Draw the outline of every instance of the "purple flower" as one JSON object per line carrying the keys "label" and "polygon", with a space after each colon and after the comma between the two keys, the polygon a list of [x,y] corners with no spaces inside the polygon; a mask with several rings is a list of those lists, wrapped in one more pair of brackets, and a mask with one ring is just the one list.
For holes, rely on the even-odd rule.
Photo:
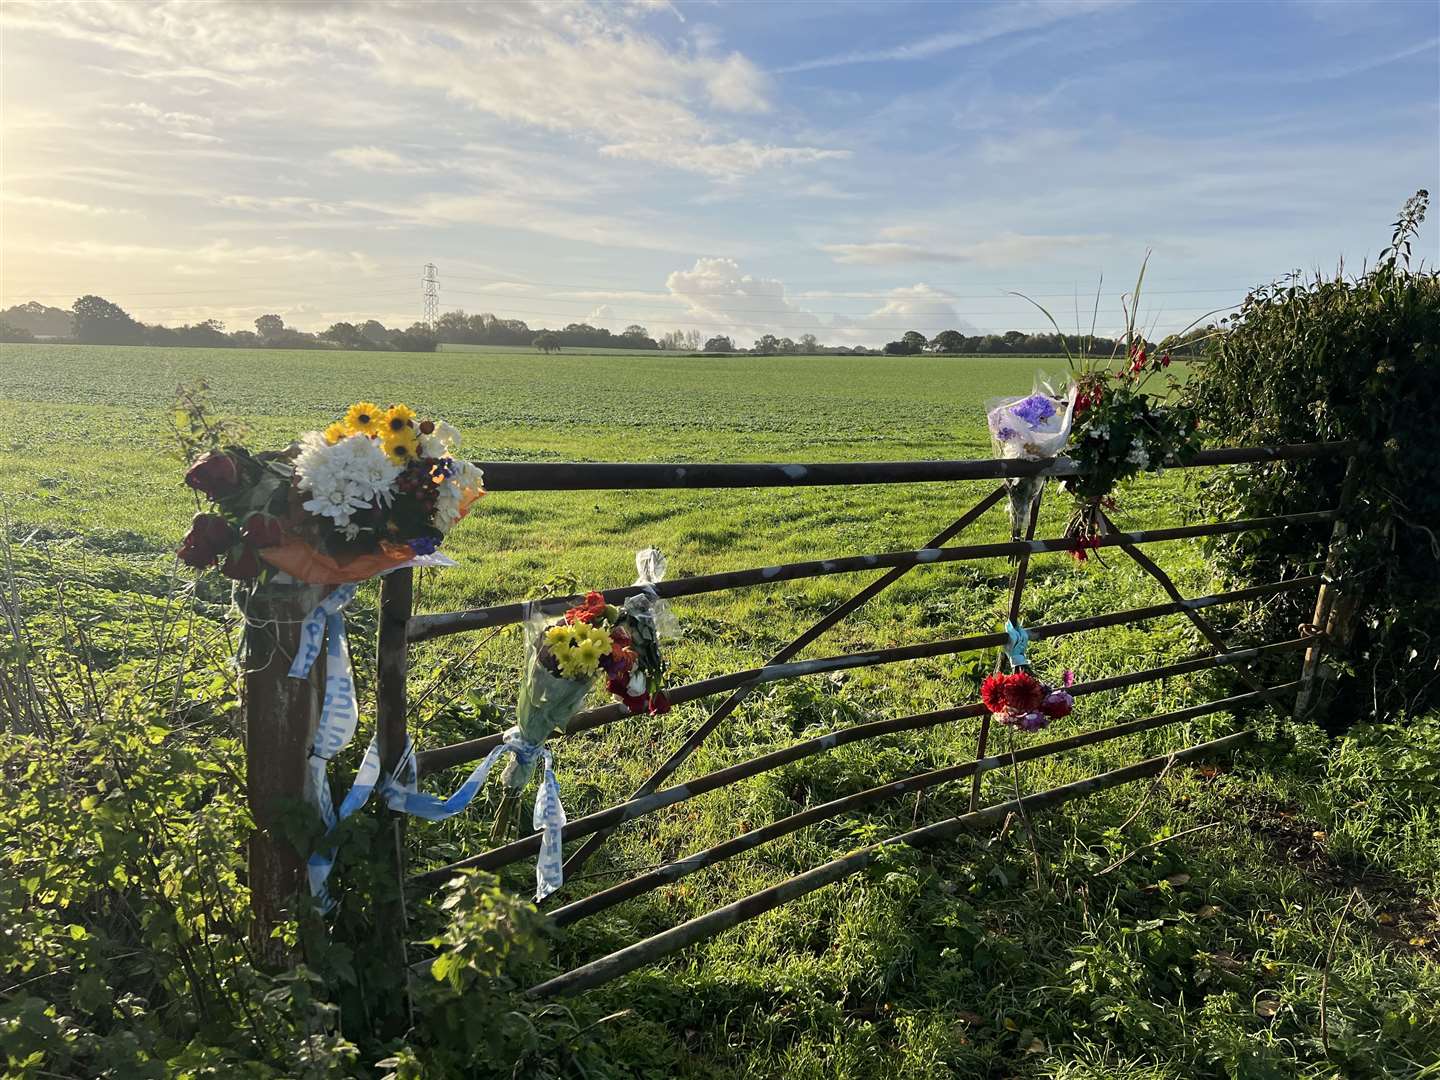
{"label": "purple flower", "polygon": [[420,536],[409,541],[409,546],[415,556],[426,556],[434,553],[440,545],[440,540],[432,536]]}
{"label": "purple flower", "polygon": [[1056,411],[1053,403],[1048,397],[1038,394],[1034,394],[1009,407],[1011,413],[1023,420],[1033,427],[1055,415]]}
{"label": "purple flower", "polygon": [[1001,426],[995,433],[997,438],[1003,441],[1007,441],[1012,440],[1018,437],[1018,433],[1012,428],[1008,426]]}

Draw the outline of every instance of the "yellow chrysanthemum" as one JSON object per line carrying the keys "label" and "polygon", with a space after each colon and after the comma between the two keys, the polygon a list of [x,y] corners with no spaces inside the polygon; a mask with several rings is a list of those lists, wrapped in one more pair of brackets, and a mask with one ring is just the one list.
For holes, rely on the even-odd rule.
{"label": "yellow chrysanthemum", "polygon": [[379,406],[371,402],[362,401],[352,405],[347,412],[343,421],[346,428],[351,433],[367,435],[377,435],[381,432],[383,420],[386,414]]}
{"label": "yellow chrysanthemum", "polygon": [[383,431],[388,436],[393,436],[405,431],[414,432],[416,415],[413,410],[403,404],[394,404],[385,412],[383,420]]}
{"label": "yellow chrysanthemum", "polygon": [[331,424],[325,429],[324,436],[327,444],[333,445],[337,443],[342,439],[348,436],[351,432],[344,422],[336,422]]}
{"label": "yellow chrysanthemum", "polygon": [[603,629],[581,623],[552,627],[546,633],[546,640],[562,676],[576,680],[588,678],[594,674],[598,668],[600,659],[611,652],[613,644],[609,633]]}

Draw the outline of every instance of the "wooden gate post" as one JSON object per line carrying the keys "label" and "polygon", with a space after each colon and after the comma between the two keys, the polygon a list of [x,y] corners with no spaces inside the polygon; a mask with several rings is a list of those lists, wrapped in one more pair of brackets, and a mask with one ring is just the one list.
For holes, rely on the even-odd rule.
{"label": "wooden gate post", "polygon": [[289,678],[290,665],[300,646],[302,621],[330,590],[329,586],[267,584],[257,588],[241,602],[245,617],[242,652],[242,712],[245,730],[247,796],[255,828],[249,840],[250,938],[253,953],[263,966],[276,970],[289,966],[292,956],[284,942],[271,936],[272,930],[294,914],[289,904],[306,889],[305,855],[281,837],[276,828],[286,806],[310,799],[307,759],[322,707],[326,666],[323,651],[306,679]]}
{"label": "wooden gate post", "polygon": [[1323,581],[1319,589],[1309,629],[1315,636],[1314,642],[1306,652],[1302,665],[1301,684],[1294,707],[1294,716],[1298,719],[1308,718],[1316,712],[1327,683],[1336,677],[1336,671],[1324,661],[1324,651],[1343,652],[1350,644],[1360,600],[1352,581],[1348,590],[1333,583],[1342,573],[1338,549],[1348,535],[1347,517],[1356,499],[1359,476],[1356,456],[1348,460],[1338,500],[1340,515],[1334,523],[1327,551]]}
{"label": "wooden gate post", "polygon": [[[393,774],[401,759],[408,736],[408,705],[407,684],[408,662],[408,626],[413,606],[413,569],[395,570],[381,578],[376,659],[376,728],[382,775]],[[393,969],[408,973],[407,939],[408,935],[404,891],[406,874],[404,854],[405,815],[382,809],[381,813],[388,817],[389,861],[393,868],[396,892],[393,898],[377,905],[375,917],[380,939],[377,946],[387,954]]]}

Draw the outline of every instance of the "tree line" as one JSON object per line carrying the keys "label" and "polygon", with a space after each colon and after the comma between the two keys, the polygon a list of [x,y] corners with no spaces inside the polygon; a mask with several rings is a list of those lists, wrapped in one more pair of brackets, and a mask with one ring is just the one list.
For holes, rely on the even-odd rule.
{"label": "tree line", "polygon": [[[559,329],[532,328],[523,320],[455,310],[440,315],[433,328],[417,321],[405,329],[390,328],[374,318],[357,323],[337,322],[317,333],[286,326],[279,315],[269,313],[254,320],[254,329],[227,330],[219,319],[173,327],[139,322],[116,303],[92,294],[78,298],[68,311],[31,301],[0,312],[0,341],[64,340],[90,344],[219,347],[327,348],[353,350],[433,351],[441,343],[487,345],[555,352],[568,348],[609,348],[631,351],[667,350],[725,354],[748,351],[726,334],[704,338],[696,330],[672,330],[655,338],[645,326],[633,323],[618,333],[583,322],[572,322]],[[1014,331],[969,336],[951,328],[929,337],[914,329],[878,349],[861,346],[826,346],[812,332],[795,339],[767,334],[755,339],[748,352],[758,355],[1055,355],[1087,351],[1106,355],[1121,347],[1114,338]],[[1179,355],[1195,353],[1216,330],[1206,326],[1160,343]]]}
{"label": "tree line", "polygon": [[407,329],[392,329],[373,319],[361,323],[337,322],[318,334],[286,326],[280,315],[266,314],[254,320],[254,329],[228,331],[218,318],[175,327],[139,322],[116,303],[95,295],[78,297],[69,311],[31,302],[0,311],[0,341],[21,342],[41,338],[89,344],[253,348],[257,347],[419,351],[434,351],[438,341],[424,324],[416,322]]}

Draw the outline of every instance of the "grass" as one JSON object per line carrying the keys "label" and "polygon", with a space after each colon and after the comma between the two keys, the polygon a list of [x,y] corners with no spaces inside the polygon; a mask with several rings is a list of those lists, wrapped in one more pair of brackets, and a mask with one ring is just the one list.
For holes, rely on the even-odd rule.
{"label": "grass", "polygon": [[[1244,718],[1221,714],[1027,766],[1019,782],[1032,791],[1257,722],[1264,738],[1232,764],[1175,770],[1159,784],[1122,788],[1003,832],[933,850],[895,853],[873,871],[825,889],[595,993],[601,1008],[636,1010],[608,1030],[606,1048],[638,1075],[704,1077],[1050,1076],[1121,1077],[1440,1076],[1440,966],[1436,962],[1440,828],[1429,770],[1440,757],[1440,722],[1365,731],[1338,745],[1260,712]],[[193,506],[165,452],[165,408],[176,383],[203,375],[226,410],[252,425],[252,446],[278,445],[358,398],[399,399],[457,423],[477,460],[839,460],[986,456],[983,400],[1028,389],[1038,363],[1024,359],[584,357],[449,351],[435,355],[5,346],[0,362],[0,489],[13,530],[105,586],[86,600],[100,621],[129,590],[164,591],[173,547]],[[418,606],[433,611],[534,595],[554,583],[605,586],[629,582],[633,551],[654,543],[670,555],[672,575],[920,545],[989,489],[966,484],[754,492],[491,494],[446,545],[462,566],[421,580]],[[973,755],[971,722],[839,748],[627,825],[589,866],[585,890],[840,794]],[[991,656],[931,659],[759,691],[691,760],[680,780],[843,725],[973,701]],[[805,830],[580,924],[556,943],[557,961],[567,967],[783,879],[858,844],[909,828],[915,808],[910,799]],[[686,634],[670,655],[684,681],[757,664],[862,583],[847,576],[676,602]],[[999,561],[920,568],[804,653],[818,656],[991,630],[1001,621],[1009,567]],[[704,714],[694,705],[558,742],[557,767],[571,818],[625,797]],[[519,635],[510,630],[491,639],[415,717],[415,739],[427,747],[502,729],[518,675]],[[1023,616],[1028,624],[1161,601],[1159,590],[1118,556],[1080,567],[1057,555],[1035,560]],[[1047,642],[1033,653],[1042,674],[1072,666],[1086,680],[1200,653],[1203,643],[1181,618]],[[1202,675],[1086,698],[1055,736],[1201,701],[1225,691],[1222,676]],[[412,863],[430,866],[485,847],[486,806],[445,823],[411,828]],[[1123,493],[1120,524],[1177,522],[1190,513],[1182,480],[1173,473]],[[1199,543],[1179,542],[1151,550],[1191,594],[1215,587]],[[417,647],[411,670],[412,700],[474,638]],[[969,783],[932,791],[919,818],[934,821],[964,809]],[[1329,1054],[1318,1026],[1322,958],[1339,933],[1328,984]],[[1051,492],[1039,535],[1059,534],[1064,498]],[[987,801],[1011,797],[1015,778],[997,771],[983,785]],[[973,529],[974,540],[1002,539],[1006,526],[997,510]],[[373,625],[373,585],[353,617],[357,637]],[[504,880],[524,892],[534,871],[517,865]],[[1208,828],[1143,851],[1142,846],[1199,823]],[[1243,642],[1242,611],[1216,615]],[[1362,896],[1337,932],[1340,914],[1355,887]],[[121,663],[126,645],[118,630],[107,641]]]}

